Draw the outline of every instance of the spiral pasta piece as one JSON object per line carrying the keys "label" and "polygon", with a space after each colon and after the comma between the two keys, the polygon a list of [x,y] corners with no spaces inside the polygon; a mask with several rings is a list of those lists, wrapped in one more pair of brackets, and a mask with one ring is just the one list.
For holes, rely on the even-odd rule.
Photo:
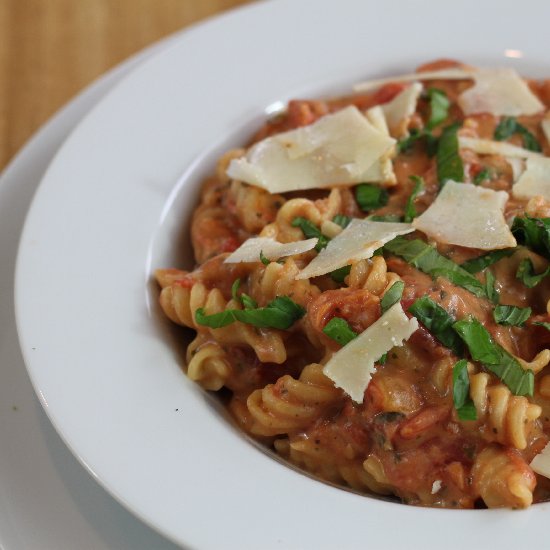
{"label": "spiral pasta piece", "polygon": [[208,290],[204,284],[197,282],[190,288],[184,287],[176,284],[163,288],[160,297],[160,304],[166,315],[174,322],[195,329],[199,332],[206,332],[211,334],[218,343],[225,344],[246,344],[253,348],[259,360],[263,362],[283,363],[286,359],[286,350],[281,333],[274,329],[259,329],[250,325],[239,322],[220,328],[212,328],[196,324],[195,316],[197,309],[204,308],[206,314],[219,313],[227,309],[242,309],[241,304],[234,300],[226,301],[219,289]]}
{"label": "spiral pasta piece", "polygon": [[187,351],[187,374],[190,379],[196,382],[206,390],[217,391],[223,387],[231,377],[232,373],[232,367],[227,354],[220,345],[215,342],[206,342],[199,334],[189,345]]}
{"label": "spiral pasta piece", "polygon": [[533,493],[536,483],[535,475],[531,469],[518,452],[512,449],[504,449],[496,445],[490,445],[477,455],[472,471],[473,489],[490,508],[499,507],[525,508],[531,504],[533,499]]}
{"label": "spiral pasta piece", "polygon": [[268,436],[287,433],[305,428],[322,415],[328,409],[340,401],[343,396],[341,390],[335,388],[331,380],[324,375],[322,371],[323,366],[315,362],[304,367],[298,381],[289,375],[281,376],[276,383],[268,385],[251,393],[247,401],[247,407],[254,421],[250,431],[255,434]]}
{"label": "spiral pasta piece", "polygon": [[348,286],[351,288],[361,288],[367,290],[373,294],[381,297],[396,281],[401,280],[398,274],[388,271],[387,265],[383,256],[375,256],[367,260],[362,260],[352,264],[350,273],[347,279]]}
{"label": "spiral pasta piece", "polygon": [[542,409],[538,405],[530,403],[526,397],[513,395],[507,387],[500,383],[489,386],[490,375],[486,373],[470,374],[470,394],[475,406],[478,416],[478,420],[486,424],[486,429],[482,431],[485,439],[514,447],[521,450],[527,448],[527,436],[534,427],[536,419],[540,416]]}

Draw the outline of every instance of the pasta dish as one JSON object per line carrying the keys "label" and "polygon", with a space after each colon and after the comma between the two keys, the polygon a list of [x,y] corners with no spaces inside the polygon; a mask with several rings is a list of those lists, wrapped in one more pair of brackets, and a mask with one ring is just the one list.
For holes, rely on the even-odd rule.
{"label": "pasta dish", "polygon": [[367,494],[394,495],[407,504],[452,508],[523,507],[550,499],[550,136],[550,80],[528,80],[509,68],[476,68],[452,61],[441,60],[424,65],[414,73],[358,83],[348,97],[290,101],[286,110],[263,124],[246,148],[230,150],[220,158],[215,173],[205,181],[190,227],[196,266],[190,271],[173,267],[156,270],[162,310],[171,321],[195,331],[186,353],[187,375],[205,389],[219,393],[240,428],[286,460],[321,479]]}

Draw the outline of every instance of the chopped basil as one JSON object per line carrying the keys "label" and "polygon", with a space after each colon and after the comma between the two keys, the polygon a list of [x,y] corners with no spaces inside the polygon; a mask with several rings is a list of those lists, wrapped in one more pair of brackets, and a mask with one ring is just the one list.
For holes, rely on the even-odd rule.
{"label": "chopped basil", "polygon": [[537,218],[527,216],[523,217],[515,217],[512,226],[512,232],[519,244],[522,244],[541,255],[550,260],[550,218]]}
{"label": "chopped basil", "polygon": [[480,185],[483,181],[488,180],[490,179],[491,175],[490,171],[488,169],[484,169],[478,173],[473,179],[473,183],[476,185]]}
{"label": "chopped basil", "polygon": [[426,136],[426,134],[424,131],[417,129],[412,129],[407,137],[403,138],[398,141],[397,148],[399,153],[403,153],[408,151],[412,148],[413,144]]}
{"label": "chopped basil", "polygon": [[487,297],[493,304],[498,305],[500,297],[499,292],[495,285],[496,280],[492,272],[488,270],[485,276],[485,290]]}
{"label": "chopped basil", "polygon": [[509,326],[523,326],[528,318],[531,316],[532,310],[530,307],[523,308],[510,305],[497,305],[493,312],[493,316],[496,323]]}
{"label": "chopped basil", "polygon": [[364,183],[356,186],[355,189],[355,197],[360,209],[366,212],[384,206],[388,203],[389,197],[388,193],[384,188],[368,183]]}
{"label": "chopped basil", "polygon": [[323,329],[323,333],[325,334],[337,342],[342,346],[344,346],[357,337],[357,333],[353,331],[345,319],[334,317],[327,323]]}
{"label": "chopped basil", "polygon": [[433,247],[418,239],[408,240],[403,237],[397,237],[384,246],[385,250],[401,257],[418,269],[430,275],[435,278],[439,276],[445,277],[454,284],[463,288],[471,292],[478,297],[484,297],[486,296],[483,284],[472,275],[451,260],[443,256]]}
{"label": "chopped basil", "polygon": [[344,279],[349,275],[351,269],[351,265],[347,265],[335,270],[330,273],[331,278],[336,282],[340,283],[344,283]]}
{"label": "chopped basil", "polygon": [[450,102],[445,92],[435,88],[429,88],[427,91],[427,95],[430,101],[430,105],[431,113],[430,118],[427,123],[427,128],[431,130],[443,122],[447,118],[450,105]]}
{"label": "chopped basil", "polygon": [[253,309],[257,308],[257,303],[253,298],[248,295],[244,293],[242,293],[240,297],[242,303],[245,309]]}
{"label": "chopped basil", "polygon": [[343,228],[344,229],[348,226],[352,219],[352,218],[342,214],[338,214],[333,217],[332,221]]}
{"label": "chopped basil", "polygon": [[470,388],[470,384],[467,367],[467,361],[464,358],[455,364],[453,368],[453,398],[455,409],[456,409],[460,420],[477,420],[477,412],[469,393]]}
{"label": "chopped basil", "polygon": [[459,182],[464,181],[464,170],[462,160],[459,153],[459,142],[457,132],[460,124],[456,123],[444,129],[438,142],[436,157],[437,165],[437,171],[440,188],[444,185],[447,180],[453,180]]}
{"label": "chopped basil", "polygon": [[513,248],[509,249],[496,250],[465,262],[461,264],[461,267],[470,273],[474,274],[484,270],[487,267],[497,262],[505,257],[511,256],[517,249]]}
{"label": "chopped basil", "polygon": [[406,223],[411,223],[413,219],[417,216],[417,212],[415,207],[414,202],[417,196],[424,187],[424,182],[423,178],[419,176],[414,175],[408,178],[414,182],[414,186],[412,191],[406,203],[404,217],[403,221]]}
{"label": "chopped basil", "polygon": [[545,328],[546,330],[550,331],[550,323],[548,322],[534,322],[533,325],[541,326]]}
{"label": "chopped basil", "polygon": [[245,310],[231,309],[221,312],[209,315],[205,314],[203,307],[196,310],[195,315],[196,322],[200,325],[216,328],[224,327],[236,321],[238,321],[262,328],[268,328],[287,329],[296,321],[302,317],[306,311],[287,296],[282,296],[276,298],[265,307]]}
{"label": "chopped basil", "polygon": [[378,364],[383,365],[386,363],[388,354],[387,352],[381,356],[377,362]]}
{"label": "chopped basil", "polygon": [[461,355],[463,351],[463,346],[461,340],[452,327],[456,320],[447,311],[428,296],[423,296],[415,301],[407,310],[418,319],[442,344],[449,348],[457,355]]}
{"label": "chopped basil", "polygon": [[233,283],[231,289],[231,294],[233,299],[237,301],[239,300],[237,293],[241,282],[239,277]]}
{"label": "chopped basil", "polygon": [[309,220],[305,218],[301,217],[297,217],[292,220],[291,225],[294,227],[299,227],[302,231],[304,235],[307,239],[312,238],[316,238],[319,239],[314,249],[318,252],[327,246],[330,239],[321,233],[321,231]]}
{"label": "chopped basil", "polygon": [[402,221],[402,217],[396,214],[388,214],[386,215],[372,215],[367,217],[368,221],[390,222],[400,222]]}
{"label": "chopped basil", "polygon": [[520,263],[516,272],[516,276],[523,284],[529,288],[532,288],[536,286],[546,277],[550,274],[550,266],[545,270],[539,274],[535,274],[533,265],[532,261],[528,258],[524,258]]}
{"label": "chopped basil", "polygon": [[512,117],[504,117],[497,126],[494,133],[494,139],[499,141],[506,140],[514,134],[519,134],[522,138],[524,147],[529,150],[541,153],[542,149],[536,138],[529,130],[519,123],[518,123],[516,119]]}
{"label": "chopped basil", "polygon": [[513,356],[493,340],[486,328],[476,318],[467,318],[454,323],[453,328],[467,345],[473,360],[482,363],[485,368],[495,374],[503,383],[507,385],[514,395],[533,395],[534,385],[534,373],[530,370],[525,370]]}
{"label": "chopped basil", "polygon": [[269,259],[263,254],[263,250],[261,250],[259,255],[260,259],[261,262],[265,265],[269,265],[269,263],[271,263]]}
{"label": "chopped basil", "polygon": [[404,281],[396,281],[388,290],[381,299],[380,304],[382,313],[386,312],[387,310],[401,299],[405,285]]}

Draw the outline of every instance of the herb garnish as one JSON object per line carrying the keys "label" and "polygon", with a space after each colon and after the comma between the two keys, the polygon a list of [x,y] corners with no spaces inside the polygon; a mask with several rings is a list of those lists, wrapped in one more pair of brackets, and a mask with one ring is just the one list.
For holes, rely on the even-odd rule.
{"label": "herb garnish", "polygon": [[337,342],[342,346],[344,346],[357,337],[357,333],[353,331],[348,323],[344,318],[334,317],[325,325],[322,332]]}
{"label": "herb garnish", "polygon": [[344,229],[347,227],[352,220],[352,218],[342,214],[338,214],[333,217],[332,221]]}
{"label": "herb garnish", "polygon": [[270,265],[268,264],[272,262],[263,254],[263,250],[261,250],[259,256],[261,262],[265,265]]}
{"label": "herb garnish", "polygon": [[517,249],[513,248],[509,249],[496,250],[465,262],[461,264],[461,267],[470,273],[474,274],[484,270],[487,267],[497,262],[505,257],[511,256]]}
{"label": "herb garnish", "polygon": [[384,206],[388,203],[389,197],[388,193],[384,188],[368,183],[363,183],[355,186],[355,197],[360,209],[366,212]]}
{"label": "herb garnish", "polygon": [[239,297],[238,292],[241,282],[239,277],[233,283],[231,288],[231,292],[232,298],[236,301],[240,301],[246,309],[253,309],[257,307],[257,302],[251,297],[243,292]]}
{"label": "herb garnish", "polygon": [[367,217],[366,219],[370,221],[387,222],[400,222],[402,221],[402,217],[396,214],[389,214],[385,215],[372,215]]}
{"label": "herb garnish", "polygon": [[495,285],[496,279],[492,272],[488,270],[485,276],[485,290],[487,297],[492,303],[496,305],[499,303],[500,295],[498,290]]}
{"label": "herb garnish", "polygon": [[403,281],[396,281],[386,292],[382,298],[380,302],[382,313],[384,313],[392,306],[400,300],[402,296],[404,290],[405,284]]}
{"label": "herb garnish", "polygon": [[550,266],[545,270],[539,274],[535,274],[533,264],[530,258],[524,258],[520,263],[516,272],[516,276],[523,284],[529,288],[532,288],[536,286],[546,277],[550,274]]}
{"label": "herb garnish", "polygon": [[305,314],[306,310],[287,296],[281,296],[276,298],[265,307],[241,310],[237,309],[231,309],[209,315],[205,314],[204,308],[197,309],[195,313],[195,320],[199,325],[206,326],[213,328],[219,328],[224,327],[236,321],[238,321],[262,328],[267,328],[288,329],[293,323],[301,318]]}
{"label": "herb garnish", "polygon": [[494,139],[500,141],[505,140],[515,134],[521,135],[524,148],[536,152],[541,152],[542,148],[536,138],[529,130],[519,123],[518,123],[516,119],[512,117],[505,117],[500,122],[496,128],[494,134]]}
{"label": "herb garnish", "polygon": [[463,351],[463,345],[461,340],[452,327],[456,320],[447,311],[428,296],[423,296],[415,301],[407,310],[418,319],[442,344],[449,348],[457,355],[461,355]]}
{"label": "herb garnish", "polygon": [[443,256],[433,247],[418,239],[408,240],[403,237],[397,237],[384,246],[384,249],[396,255],[401,257],[418,269],[430,275],[435,278],[439,276],[445,277],[454,284],[463,288],[471,292],[478,297],[486,297],[486,295],[483,284],[472,275],[451,260]]}
{"label": "herb garnish", "polygon": [[454,405],[460,420],[477,420],[477,412],[474,404],[469,394],[470,384],[467,367],[467,361],[463,359],[455,364],[453,368],[453,397]]}
{"label": "herb garnish", "polygon": [[491,178],[491,174],[489,170],[488,169],[484,169],[474,176],[473,180],[473,184],[476,185],[480,185],[483,181],[488,180]]}
{"label": "herb garnish", "polygon": [[541,326],[547,330],[550,331],[550,323],[548,322],[534,322],[533,325]]}
{"label": "herb garnish", "polygon": [[424,187],[424,181],[422,177],[413,175],[408,178],[414,182],[414,186],[412,191],[406,203],[404,217],[403,221],[406,223],[411,223],[413,219],[417,216],[416,208],[414,204],[414,200]]}
{"label": "herb garnish", "polygon": [[428,130],[431,130],[443,122],[447,118],[450,105],[450,102],[445,92],[435,88],[429,88],[427,91],[427,95],[430,101],[431,114],[426,126]]}
{"label": "herb garnish", "polygon": [[473,360],[482,363],[485,368],[495,374],[511,391],[515,395],[533,395],[534,387],[534,373],[530,370],[525,370],[515,358],[497,343],[493,339],[485,327],[476,318],[467,318],[454,323],[453,328],[459,335],[467,346]]}
{"label": "herb garnish", "polygon": [[509,326],[523,326],[528,318],[531,316],[532,310],[529,306],[524,308],[510,305],[497,305],[493,312],[493,317],[496,323]]}
{"label": "herb garnish", "polygon": [[438,143],[436,156],[438,180],[441,188],[445,184],[447,180],[453,180],[459,182],[464,181],[464,170],[462,160],[459,153],[459,142],[457,132],[460,126],[457,122],[445,128],[440,137]]}
{"label": "herb garnish", "polygon": [[316,238],[319,239],[314,249],[318,252],[327,246],[330,239],[321,233],[321,231],[309,220],[305,218],[301,217],[297,217],[292,220],[291,225],[294,227],[299,227],[302,231],[304,235],[307,239],[312,238]]}
{"label": "herb garnish", "polygon": [[340,283],[344,283],[344,279],[349,275],[351,269],[351,265],[346,265],[331,272],[330,275],[332,279],[336,282]]}
{"label": "herb garnish", "polygon": [[550,260],[550,218],[538,218],[527,216],[523,217],[515,217],[512,226],[511,230],[518,243],[526,246],[541,255]]}

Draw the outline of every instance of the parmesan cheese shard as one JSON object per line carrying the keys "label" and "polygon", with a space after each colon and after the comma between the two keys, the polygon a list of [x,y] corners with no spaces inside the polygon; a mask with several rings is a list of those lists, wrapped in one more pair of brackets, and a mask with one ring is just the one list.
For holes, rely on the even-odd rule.
{"label": "parmesan cheese shard", "polygon": [[375,128],[356,107],[350,106],[332,114],[325,115],[313,124],[269,137],[253,145],[242,158],[232,160],[226,174],[231,178],[264,188],[272,193],[345,185],[369,181],[368,174],[377,161],[392,149],[395,143],[394,139]]}
{"label": "parmesan cheese shard", "polygon": [[525,169],[525,162],[523,159],[515,157],[506,157],[505,159],[510,166],[512,171],[512,178],[513,182],[517,182],[521,176]]}
{"label": "parmesan cheese shard", "polygon": [[327,247],[320,252],[295,278],[302,279],[319,276],[333,271],[359,260],[370,258],[376,250],[397,236],[406,234],[414,231],[412,224],[382,222],[354,219],[344,230],[328,243]]}
{"label": "parmesan cheese shard", "polygon": [[550,479],[550,444],[549,442],[539,454],[535,456],[530,465],[534,472]]}
{"label": "parmesan cheese shard", "polygon": [[362,403],[365,391],[375,370],[375,363],[387,352],[397,346],[401,346],[418,328],[418,321],[413,317],[409,319],[404,312],[399,301],[384,313],[378,320],[332,356],[323,369],[323,373],[333,381],[336,387],[342,388],[355,402]]}
{"label": "parmesan cheese shard", "polygon": [[474,71],[457,68],[450,68],[441,70],[420,72],[400,75],[374,80],[367,81],[359,83],[353,86],[354,91],[359,92],[365,92],[375,90],[387,84],[393,83],[438,80],[459,80],[472,79]]}
{"label": "parmesan cheese shard", "polygon": [[509,197],[505,191],[496,191],[466,183],[459,183],[449,180],[444,186],[436,199],[424,213],[413,220],[413,226],[438,242],[485,250],[492,250],[513,247],[517,244],[505,220],[503,212],[506,203]]}
{"label": "parmesan cheese shard", "polygon": [[400,138],[408,135],[407,127],[411,117],[416,112],[417,102],[423,89],[422,84],[418,82],[414,82],[402,91],[393,100],[381,106],[389,129],[390,135],[393,137]]}
{"label": "parmesan cheese shard", "polygon": [[550,114],[548,113],[547,113],[541,123],[542,130],[548,143],[549,145],[550,143]]}
{"label": "parmesan cheese shard", "polygon": [[540,153],[534,152],[511,144],[506,142],[477,138],[465,137],[459,135],[459,144],[461,148],[469,149],[481,155],[501,155],[506,157],[519,158],[541,157]]}
{"label": "parmesan cheese shard", "polygon": [[224,260],[224,263],[260,262],[260,253],[270,260],[276,260],[282,257],[303,253],[313,249],[316,246],[318,239],[314,238],[284,244],[276,241],[272,238],[260,237],[251,238],[242,243],[240,247]]}
{"label": "parmesan cheese shard", "polygon": [[507,68],[487,69],[478,70],[474,75],[475,84],[460,95],[458,99],[458,103],[465,115],[480,113],[489,113],[496,116],[509,116],[532,115],[544,110],[544,105],[530,89],[526,82],[522,79],[514,69]]}
{"label": "parmesan cheese shard", "polygon": [[550,158],[546,157],[537,157],[527,159],[527,168],[523,173],[517,182],[513,185],[512,192],[514,197],[522,199],[529,199],[535,196],[542,196],[545,200],[550,200]]}
{"label": "parmesan cheese shard", "polygon": [[[393,164],[391,159],[395,153],[395,147],[391,147],[380,159],[375,162],[367,172],[365,176],[365,183],[382,182],[387,185],[395,185],[397,181],[393,168]],[[367,119],[374,127],[389,138],[390,134],[382,106],[375,106],[366,111],[365,115]]]}

